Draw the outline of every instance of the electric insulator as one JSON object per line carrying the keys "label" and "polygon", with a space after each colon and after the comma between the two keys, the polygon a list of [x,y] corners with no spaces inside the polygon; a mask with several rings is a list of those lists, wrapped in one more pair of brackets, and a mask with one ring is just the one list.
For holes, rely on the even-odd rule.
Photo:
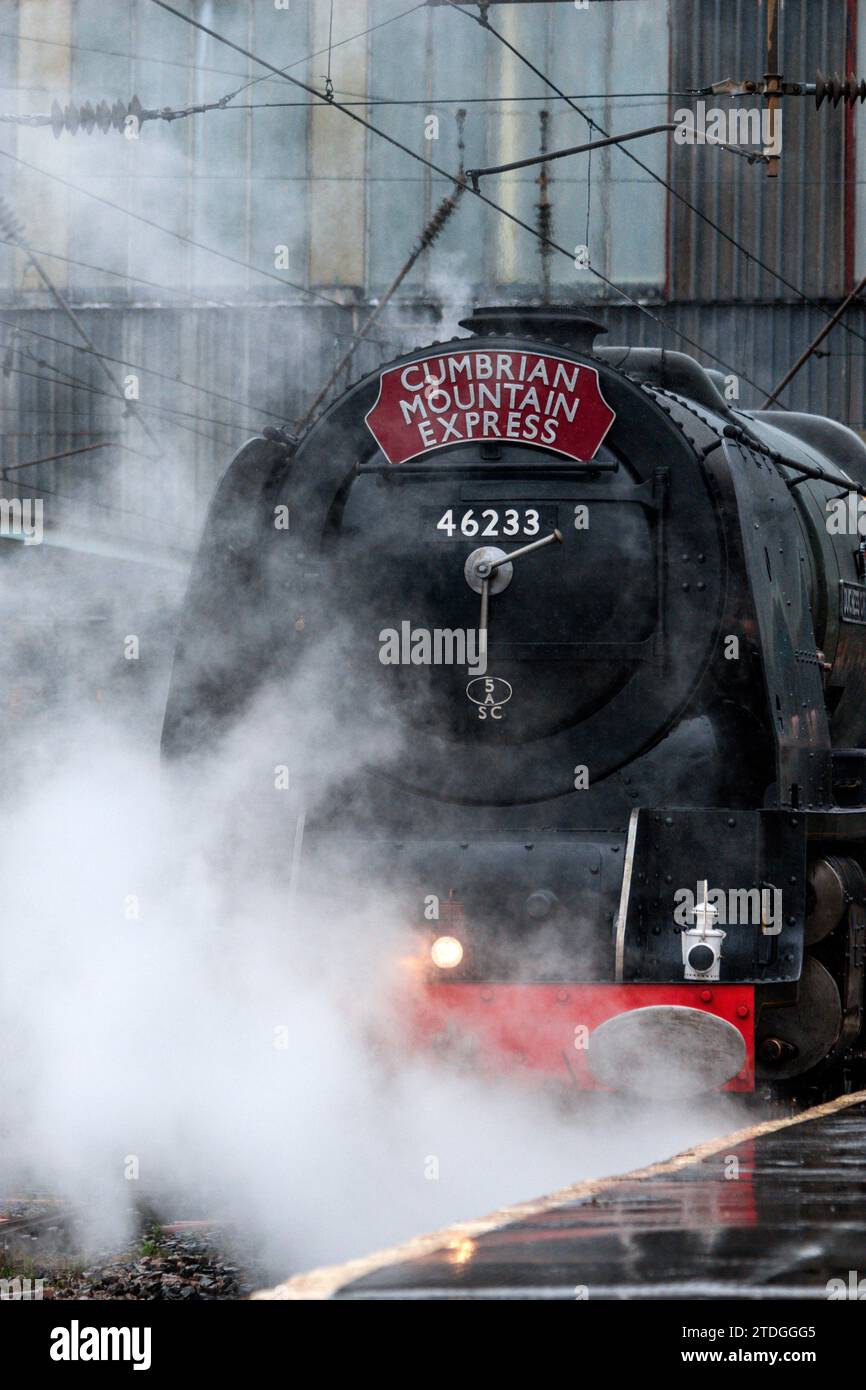
{"label": "electric insulator", "polygon": [[826,77],[818,69],[815,93],[816,108],[820,108],[824,100],[829,100],[835,109],[843,98],[850,107],[859,99],[862,104],[866,99],[866,78],[858,81],[852,73],[844,82],[837,73],[832,78]]}
{"label": "electric insulator", "polygon": [[128,116],[134,116],[139,123],[142,119],[143,109],[138,98],[134,96],[128,104],[118,100],[111,105],[103,100],[95,107],[88,102],[82,104],[70,103],[63,109],[56,99],[51,103],[50,123],[55,139],[65,132],[75,135],[80,128],[90,135],[96,127],[105,134],[112,128],[122,132]]}

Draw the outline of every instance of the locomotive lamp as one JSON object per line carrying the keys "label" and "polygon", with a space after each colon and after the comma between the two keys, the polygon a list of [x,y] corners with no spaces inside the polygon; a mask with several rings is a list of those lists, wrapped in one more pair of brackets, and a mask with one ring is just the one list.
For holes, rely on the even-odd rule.
{"label": "locomotive lamp", "polygon": [[707,901],[707,880],[698,882],[698,890],[701,896],[694,909],[694,924],[682,932],[682,944],[685,979],[690,980],[719,980],[721,948],[726,933],[715,926],[719,910]]}
{"label": "locomotive lamp", "polygon": [[432,943],[430,953],[433,964],[442,970],[455,968],[461,963],[464,954],[463,947],[459,940],[452,936],[440,936]]}

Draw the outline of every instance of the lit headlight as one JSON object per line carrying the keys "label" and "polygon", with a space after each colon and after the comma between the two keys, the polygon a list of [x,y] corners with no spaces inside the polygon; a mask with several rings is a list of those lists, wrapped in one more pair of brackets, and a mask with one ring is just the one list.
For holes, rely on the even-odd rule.
{"label": "lit headlight", "polygon": [[434,965],[441,969],[452,969],[459,965],[463,958],[464,953],[462,945],[458,939],[452,936],[441,936],[432,943],[430,950],[431,958]]}

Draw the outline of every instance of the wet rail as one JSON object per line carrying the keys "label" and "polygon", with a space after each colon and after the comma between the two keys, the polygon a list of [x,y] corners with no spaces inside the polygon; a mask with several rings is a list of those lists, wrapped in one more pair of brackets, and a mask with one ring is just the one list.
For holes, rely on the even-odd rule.
{"label": "wet rail", "polygon": [[663,1163],[612,1178],[586,1181],[534,1201],[513,1206],[338,1266],[311,1271],[253,1296],[265,1299],[656,1299],[826,1299],[853,1296],[848,1285],[866,1275],[866,1092],[859,1092],[788,1118],[766,1121],[712,1140]]}

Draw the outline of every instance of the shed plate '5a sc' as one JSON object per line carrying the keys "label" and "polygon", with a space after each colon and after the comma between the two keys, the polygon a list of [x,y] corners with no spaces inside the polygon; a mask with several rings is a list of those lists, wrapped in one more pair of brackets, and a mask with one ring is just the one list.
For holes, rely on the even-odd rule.
{"label": "shed plate '5a sc'", "polygon": [[388,461],[394,465],[436,449],[469,441],[530,444],[547,448],[570,459],[589,460],[595,456],[616,416],[602,395],[596,369],[551,354],[474,350],[447,352],[383,371],[377,400],[366,416],[366,423]]}

